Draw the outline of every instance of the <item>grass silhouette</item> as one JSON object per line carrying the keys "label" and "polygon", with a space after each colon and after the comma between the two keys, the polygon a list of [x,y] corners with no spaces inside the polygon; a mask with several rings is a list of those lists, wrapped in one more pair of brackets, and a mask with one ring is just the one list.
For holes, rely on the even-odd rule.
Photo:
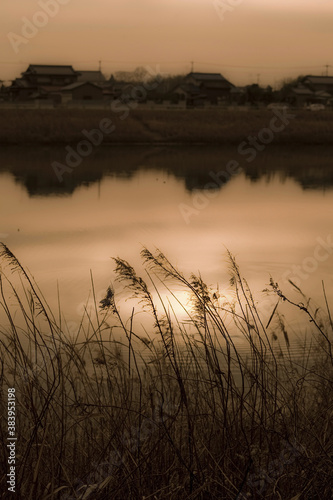
{"label": "grass silhouette", "polygon": [[[128,318],[123,317],[117,292],[110,286],[92,314],[86,311],[75,335],[69,335],[65,321],[53,315],[38,287],[8,248],[1,243],[0,299],[2,322],[0,342],[1,364],[1,414],[6,415],[8,386],[16,389],[17,477],[17,498],[26,500],[179,499],[332,499],[333,447],[332,421],[333,397],[332,321],[325,293],[325,310],[312,312],[309,304],[301,305],[288,299],[272,279],[270,289],[278,302],[288,301],[311,321],[312,334],[311,343],[305,346],[301,357],[292,357],[287,328],[275,307],[265,323],[233,256],[229,253],[230,279],[236,300],[229,301],[205,284],[200,276],[184,277],[161,252],[141,251],[147,278],[140,277],[129,263],[119,258],[115,259],[117,282],[133,308]],[[7,421],[1,418],[1,491],[6,492],[7,451]],[[151,326],[144,337],[136,332],[143,315],[149,319]],[[180,300],[175,289],[190,297],[190,302]],[[242,337],[245,348],[240,349],[234,332]]]}

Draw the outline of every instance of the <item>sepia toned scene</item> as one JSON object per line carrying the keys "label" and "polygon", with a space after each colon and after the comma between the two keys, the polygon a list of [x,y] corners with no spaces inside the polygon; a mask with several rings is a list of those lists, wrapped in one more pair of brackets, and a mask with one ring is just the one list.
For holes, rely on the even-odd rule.
{"label": "sepia toned scene", "polygon": [[6,500],[331,500],[333,496],[333,116],[332,2],[303,0],[95,0],[3,0],[0,9],[0,355],[1,452],[0,498]]}

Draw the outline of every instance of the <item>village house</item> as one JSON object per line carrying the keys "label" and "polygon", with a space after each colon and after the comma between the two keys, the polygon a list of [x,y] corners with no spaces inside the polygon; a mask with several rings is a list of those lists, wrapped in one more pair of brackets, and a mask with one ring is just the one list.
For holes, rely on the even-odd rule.
{"label": "village house", "polygon": [[185,98],[187,106],[198,106],[206,104],[204,103],[213,104],[217,104],[222,101],[227,101],[231,90],[235,86],[218,73],[206,73],[190,72],[184,79],[184,81],[173,90],[172,94],[176,95],[179,99],[184,100]]}
{"label": "village house", "polygon": [[289,104],[296,107],[303,107],[308,105],[312,103],[314,98],[314,92],[308,88],[303,85],[299,85],[296,87],[291,88],[286,99]]}
{"label": "village house", "polygon": [[318,76],[306,75],[301,81],[302,85],[303,85],[308,88],[314,92],[326,92],[333,96],[333,77],[331,76]]}
{"label": "village house", "polygon": [[99,70],[96,71],[92,70],[80,70],[77,82],[88,82],[93,83],[93,84],[102,86],[106,83],[106,79],[102,72]]}
{"label": "village house", "polygon": [[[319,104],[328,105],[332,100],[333,92],[333,88],[331,93],[324,89],[322,85],[315,85],[311,84],[311,87],[309,81],[305,79],[302,80],[303,83],[299,83],[296,87],[291,88],[289,91],[286,99],[289,104],[296,107],[304,107],[308,106],[312,104]],[[329,88],[329,85],[326,86]]]}
{"label": "village house", "polygon": [[75,71],[71,65],[37,65],[31,64],[21,77],[14,80],[8,90],[11,101],[42,100],[49,100],[55,103],[66,103],[71,100],[104,100],[104,94],[101,86],[106,85],[105,77],[100,71]]}
{"label": "village house", "polygon": [[23,72],[21,78],[15,79],[9,89],[10,99],[16,101],[20,101],[30,99],[43,99],[47,98],[49,93],[57,91],[63,87],[76,82],[80,72],[75,71],[71,65],[37,65],[31,64],[25,72]]}
{"label": "village house", "polygon": [[75,71],[72,66],[68,65],[64,66],[58,65],[29,65],[28,69],[23,73],[22,72],[22,77],[26,80],[38,86],[60,87],[76,82],[80,72]]}
{"label": "village house", "polygon": [[64,105],[70,101],[80,101],[99,100],[103,100],[103,89],[99,86],[93,83],[84,81],[82,82],[77,82],[62,88],[61,90],[62,102]]}
{"label": "village house", "polygon": [[35,84],[33,84],[23,78],[16,78],[8,88],[7,91],[10,101],[25,101],[31,98],[32,94],[38,94],[38,86]]}

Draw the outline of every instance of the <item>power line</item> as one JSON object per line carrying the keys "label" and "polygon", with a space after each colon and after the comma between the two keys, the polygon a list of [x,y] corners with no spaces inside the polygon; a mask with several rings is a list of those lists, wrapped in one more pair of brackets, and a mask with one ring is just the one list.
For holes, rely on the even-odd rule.
{"label": "power line", "polygon": [[0,64],[4,64],[15,65],[28,64],[23,61],[17,62],[11,62],[3,61],[1,62],[0,63]]}
{"label": "power line", "polygon": [[[319,68],[327,68],[333,66],[328,64],[322,65],[308,65],[298,66],[294,65],[290,66],[279,66],[251,65],[236,65],[212,62],[202,62],[196,61],[196,64],[204,65],[206,66],[225,67],[239,69],[263,69],[261,70],[270,69],[296,69]],[[137,61],[123,61],[107,60],[103,59],[100,63],[116,64],[155,64],[157,63],[162,65],[165,64],[186,65],[189,63],[185,61],[146,61],[143,63]],[[0,64],[18,65],[25,64],[31,64],[31,62],[25,61],[16,62],[0,61]],[[87,60],[85,61],[77,61],[71,64],[80,64],[95,63],[96,65],[96,60]],[[194,62],[191,60],[191,64],[193,67]]]}
{"label": "power line", "polygon": [[323,65],[301,66],[294,66],[296,65],[290,66],[260,66],[234,65],[219,63],[221,64],[206,62],[197,62],[197,64],[204,65],[214,66],[219,67],[227,67],[245,69],[296,69],[317,68],[321,68],[324,66]]}

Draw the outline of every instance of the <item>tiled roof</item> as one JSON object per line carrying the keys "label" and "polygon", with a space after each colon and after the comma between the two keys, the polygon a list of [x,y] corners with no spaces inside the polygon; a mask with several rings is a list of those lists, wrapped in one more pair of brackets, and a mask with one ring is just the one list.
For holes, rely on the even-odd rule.
{"label": "tiled roof", "polygon": [[80,82],[105,82],[106,80],[103,74],[99,71],[88,70],[86,71],[80,71],[80,74],[77,81]]}
{"label": "tiled roof", "polygon": [[61,90],[66,91],[74,90],[74,89],[78,88],[87,84],[95,87],[100,89],[100,87],[99,86],[94,84],[95,83],[89,82],[84,81],[82,82],[77,82],[66,86],[61,88]]}
{"label": "tiled roof", "polygon": [[234,86],[226,80],[221,80],[223,81],[215,81],[213,82],[209,81],[205,82],[204,87],[206,89],[224,89],[229,88]]}
{"label": "tiled roof", "polygon": [[38,75],[49,75],[66,76],[70,76],[77,75],[78,72],[75,71],[71,65],[35,65],[31,64],[28,68],[25,73],[32,73]]}
{"label": "tiled roof", "polygon": [[197,80],[202,81],[224,81],[225,79],[221,74],[217,73],[203,73],[193,72],[186,76],[191,77],[192,77]]}
{"label": "tiled roof", "polygon": [[306,82],[304,81],[314,84],[326,84],[333,85],[333,76],[315,76],[309,75],[304,77],[303,82]]}
{"label": "tiled roof", "polygon": [[295,87],[291,89],[292,91],[293,92],[298,95],[311,95],[314,93],[309,89],[307,88],[303,88]]}
{"label": "tiled roof", "polygon": [[219,73],[202,73],[192,72],[187,75],[186,79],[192,78],[207,88],[223,89],[233,87],[235,86],[226,79]]}

